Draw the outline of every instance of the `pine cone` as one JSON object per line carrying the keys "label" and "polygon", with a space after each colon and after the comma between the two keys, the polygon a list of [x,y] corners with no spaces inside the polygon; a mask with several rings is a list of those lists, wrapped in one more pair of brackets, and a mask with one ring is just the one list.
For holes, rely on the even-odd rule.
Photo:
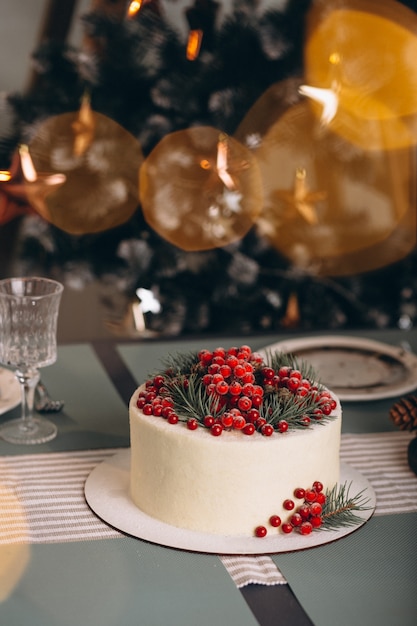
{"label": "pine cone", "polygon": [[408,395],[395,403],[391,408],[389,414],[390,418],[400,430],[408,430],[410,431],[417,430],[417,395]]}

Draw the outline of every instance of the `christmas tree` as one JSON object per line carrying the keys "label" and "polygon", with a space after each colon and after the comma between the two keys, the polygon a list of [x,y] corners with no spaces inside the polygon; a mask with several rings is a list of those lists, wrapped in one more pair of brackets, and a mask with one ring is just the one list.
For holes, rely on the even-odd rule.
{"label": "christmas tree", "polygon": [[[283,94],[283,107],[298,100],[299,77],[303,75],[303,46],[307,15],[313,0],[290,0],[276,8],[263,8],[254,0],[236,0],[230,13],[220,21],[218,17],[219,4],[211,0],[197,0],[185,10],[186,38],[166,19],[162,2],[147,0],[136,14],[125,12],[136,3],[112,2],[112,10],[104,10],[102,2],[93,3],[93,9],[81,18],[85,35],[81,49],[50,40],[33,53],[37,76],[27,94],[9,94],[8,103],[14,115],[14,124],[7,136],[0,138],[0,168],[9,169],[18,145],[29,144],[47,119],[79,110],[86,93],[93,111],[115,122],[137,140],[146,159],[163,138],[175,132],[206,125],[233,136],[248,111],[271,86],[281,82],[287,86]],[[218,248],[190,252],[175,246],[150,227],[139,204],[130,219],[102,232],[72,234],[43,219],[36,212],[19,219],[20,261],[15,269],[22,273],[52,273],[64,282],[76,274],[78,281],[109,280],[114,288],[133,296],[138,288],[151,290],[160,304],[160,312],[149,319],[151,329],[170,335],[234,331],[244,334],[292,328],[306,330],[412,325],[417,317],[414,295],[416,288],[415,254],[379,270],[335,278],[297,267],[253,228],[244,237]],[[413,3],[402,3],[414,10]]]}

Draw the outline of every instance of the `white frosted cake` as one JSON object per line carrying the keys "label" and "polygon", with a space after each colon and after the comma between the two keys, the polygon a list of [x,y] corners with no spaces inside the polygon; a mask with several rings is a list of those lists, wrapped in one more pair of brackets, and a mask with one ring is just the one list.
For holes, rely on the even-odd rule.
{"label": "white frosted cake", "polygon": [[305,371],[289,355],[271,354],[264,359],[246,346],[171,357],[162,371],[154,375],[133,394],[129,407],[131,448],[130,492],[132,500],[145,514],[177,527],[210,534],[263,536],[272,529],[287,533],[296,528],[304,534],[321,525],[321,512],[327,493],[339,482],[339,458],[341,423],[341,405],[333,394],[312,380],[316,376],[311,370]]}

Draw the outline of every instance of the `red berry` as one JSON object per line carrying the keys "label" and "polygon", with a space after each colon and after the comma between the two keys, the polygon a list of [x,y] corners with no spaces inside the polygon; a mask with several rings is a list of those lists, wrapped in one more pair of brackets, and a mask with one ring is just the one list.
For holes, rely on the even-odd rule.
{"label": "red berry", "polygon": [[144,405],[142,409],[144,414],[150,416],[148,415],[152,415],[152,405],[148,403]]}
{"label": "red berry", "polygon": [[322,525],[323,521],[323,520],[321,516],[312,516],[309,520],[313,527],[314,528],[318,528]]}
{"label": "red berry", "polygon": [[316,497],[316,502],[321,503],[319,504],[324,504],[326,501],[326,496],[323,492],[319,492]]}
{"label": "red berry", "polygon": [[304,535],[307,535],[311,533],[313,529],[312,523],[308,521],[304,521],[299,528],[300,533]]}
{"label": "red berry", "polygon": [[273,379],[275,373],[273,369],[269,367],[264,367],[261,369],[261,373],[264,379],[266,379],[266,381],[271,380]]}
{"label": "red berry", "polygon": [[281,524],[281,518],[277,515],[272,515],[269,520],[269,523],[274,527],[279,527]]}
{"label": "red berry", "polygon": [[215,422],[214,416],[208,415],[204,417],[203,422],[206,427],[211,428]]}
{"label": "red berry", "polygon": [[219,436],[221,435],[223,430],[223,426],[219,423],[214,423],[212,427],[211,428],[211,434],[214,436]]}
{"label": "red berry", "polygon": [[252,406],[252,401],[249,397],[245,396],[241,396],[238,401],[237,405],[240,410],[245,412],[250,410]]}
{"label": "red berry", "polygon": [[289,427],[289,425],[287,421],[285,420],[279,420],[278,423],[278,429],[280,433],[283,433],[287,431]]}
{"label": "red berry", "polygon": [[283,523],[281,529],[282,527],[282,531],[287,534],[291,533],[293,530],[293,526],[289,523]]}
{"label": "red berry", "polygon": [[179,420],[178,416],[175,412],[171,412],[167,419],[169,424],[177,424]]}
{"label": "red berry", "polygon": [[294,491],[294,496],[298,499],[303,499],[305,496],[305,490],[302,488],[296,488]]}
{"label": "red berry", "polygon": [[267,423],[261,427],[261,431],[262,435],[267,436],[272,436],[273,432],[274,434],[274,429],[272,425]]}
{"label": "red berry", "polygon": [[246,421],[244,417],[243,416],[239,414],[239,415],[234,416],[233,421],[233,427],[238,430],[242,430],[245,426],[246,425]]}
{"label": "red berry", "polygon": [[317,502],[313,502],[310,507],[311,513],[312,515],[316,516],[321,514],[322,512],[322,508],[321,504]]}
{"label": "red berry", "polygon": [[305,493],[305,499],[309,502],[313,502],[316,500],[317,496],[317,492],[313,489],[307,489]]}
{"label": "red berry", "polygon": [[303,505],[298,508],[298,512],[302,517],[304,520],[308,520],[309,519],[311,514],[310,510],[310,506],[306,504]]}
{"label": "red berry", "polygon": [[295,505],[294,501],[290,499],[286,499],[283,504],[284,509],[285,509],[289,511],[293,510]]}
{"label": "red berry", "polygon": [[194,418],[190,418],[187,422],[187,428],[190,430],[196,430],[198,427],[198,421]]}
{"label": "red berry", "polygon": [[240,395],[242,388],[241,384],[237,381],[232,381],[229,387],[229,393],[232,395],[236,396]]}
{"label": "red berry", "polygon": [[255,427],[254,424],[250,423],[248,423],[243,427],[242,432],[247,435],[253,435],[255,431]]}
{"label": "red berry", "polygon": [[316,480],[313,484],[313,488],[314,488],[316,492],[321,492],[323,489],[323,484],[321,482],[317,481]]}
{"label": "red berry", "polygon": [[301,526],[302,522],[303,524],[303,519],[301,515],[298,513],[294,513],[291,517],[290,519],[290,523],[295,527]]}
{"label": "red berry", "polygon": [[234,419],[232,414],[228,412],[227,412],[222,415],[221,420],[222,425],[226,428],[230,428],[233,425]]}
{"label": "red berry", "polygon": [[255,534],[256,536],[261,538],[266,536],[267,532],[267,530],[265,526],[258,526],[255,530]]}

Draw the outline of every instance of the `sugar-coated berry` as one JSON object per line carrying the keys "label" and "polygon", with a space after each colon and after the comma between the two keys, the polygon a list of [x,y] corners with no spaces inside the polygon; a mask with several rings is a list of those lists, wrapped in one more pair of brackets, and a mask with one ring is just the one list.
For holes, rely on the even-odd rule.
{"label": "sugar-coated berry", "polygon": [[316,481],[313,483],[313,487],[316,492],[321,492],[323,489],[323,485],[320,481]]}
{"label": "sugar-coated berry", "polygon": [[283,433],[287,431],[289,427],[289,425],[287,421],[285,420],[279,420],[278,425],[278,429],[280,433]]}
{"label": "sugar-coated berry", "polygon": [[313,529],[313,527],[310,521],[304,521],[299,528],[299,532],[304,535],[307,535],[311,533]]}
{"label": "sugar-coated berry", "polygon": [[258,537],[262,538],[266,536],[267,534],[267,530],[265,526],[257,526],[255,530],[255,535]]}
{"label": "sugar-coated berry", "polygon": [[221,435],[223,430],[223,426],[219,423],[217,423],[215,422],[211,428],[210,430],[212,435],[215,436],[219,436]]}
{"label": "sugar-coated berry", "polygon": [[321,504],[317,502],[313,502],[310,507],[311,513],[313,515],[320,515],[322,512],[322,508]]}
{"label": "sugar-coated berry", "polygon": [[309,520],[313,527],[314,528],[318,528],[322,525],[323,521],[322,517],[318,515],[316,516],[312,516]]}
{"label": "sugar-coated berry", "polygon": [[215,419],[214,417],[210,415],[206,415],[203,419],[203,421],[204,425],[208,428],[210,428],[214,425],[215,421]]}
{"label": "sugar-coated berry", "polygon": [[302,522],[303,524],[303,519],[301,515],[298,513],[294,513],[291,517],[290,519],[290,523],[295,527],[301,526]]}
{"label": "sugar-coated berry", "polygon": [[270,435],[271,437],[274,432],[274,429],[272,425],[267,423],[263,425],[262,424],[261,431],[262,435],[267,436],[269,437]]}
{"label": "sugar-coated berry", "polygon": [[279,527],[281,524],[281,518],[277,515],[272,515],[269,520],[270,525],[274,527]]}
{"label": "sugar-coated berry", "polygon": [[305,499],[309,502],[313,502],[316,500],[317,496],[317,492],[313,489],[307,489],[305,493]]}
{"label": "sugar-coated berry", "polygon": [[326,495],[322,492],[318,492],[316,498],[316,502],[321,503],[319,504],[324,504],[326,501]]}

